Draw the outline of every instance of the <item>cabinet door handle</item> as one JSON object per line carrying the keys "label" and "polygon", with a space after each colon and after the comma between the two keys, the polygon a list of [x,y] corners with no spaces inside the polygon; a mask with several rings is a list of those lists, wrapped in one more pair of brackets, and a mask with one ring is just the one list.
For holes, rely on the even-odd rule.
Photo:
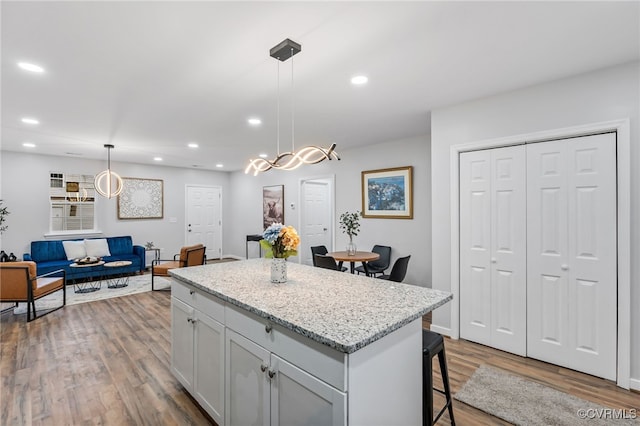
{"label": "cabinet door handle", "polygon": [[264,364],[261,364],[260,368],[262,372],[265,372],[266,371],[268,367],[267,365],[263,363]]}
{"label": "cabinet door handle", "polygon": [[190,290],[190,295],[192,295],[196,292],[194,290]]}
{"label": "cabinet door handle", "polygon": [[491,263],[497,263],[497,259],[494,257],[493,257],[489,260],[491,260]]}
{"label": "cabinet door handle", "polygon": [[561,268],[563,271],[567,271],[569,269],[569,265],[565,264],[563,264],[562,263]]}
{"label": "cabinet door handle", "polygon": [[275,377],[276,373],[276,371],[274,370],[269,370],[268,374],[269,376],[269,378],[273,379]]}
{"label": "cabinet door handle", "polygon": [[273,328],[271,324],[267,324],[265,327],[265,331],[266,333],[270,333],[271,332]]}
{"label": "cabinet door handle", "polygon": [[190,324],[193,320],[191,318],[187,318],[187,320]]}

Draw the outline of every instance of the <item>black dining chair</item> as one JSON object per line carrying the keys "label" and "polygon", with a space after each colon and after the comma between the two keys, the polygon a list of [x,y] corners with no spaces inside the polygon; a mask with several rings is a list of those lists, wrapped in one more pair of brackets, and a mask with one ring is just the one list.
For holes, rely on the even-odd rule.
{"label": "black dining chair", "polygon": [[[313,266],[318,266],[316,263],[315,255],[317,254],[321,255],[325,255],[329,252],[328,251],[325,245],[320,245],[318,246],[311,246],[311,247]],[[342,272],[347,271],[347,267],[342,266],[338,265],[339,268]]]}
{"label": "black dining chair", "polygon": [[333,270],[339,271],[338,265],[333,257],[320,254],[314,254],[314,264],[316,267]]}
{"label": "black dining chair", "polygon": [[408,265],[411,255],[399,258],[395,261],[393,266],[389,275],[382,275],[376,278],[397,282],[402,282],[405,278],[408,267]]}
{"label": "black dining chair", "polygon": [[317,266],[316,263],[315,255],[317,254],[321,255],[325,255],[329,252],[328,251],[325,245],[321,245],[317,246],[312,246],[310,247],[312,255],[313,266]]}
{"label": "black dining chair", "polygon": [[378,260],[367,262],[366,269],[364,264],[355,268],[358,274],[364,273],[368,276],[376,276],[376,274],[383,274],[388,269],[390,265],[391,255],[391,247],[387,246],[379,245],[374,245],[372,252],[379,254],[380,256]]}

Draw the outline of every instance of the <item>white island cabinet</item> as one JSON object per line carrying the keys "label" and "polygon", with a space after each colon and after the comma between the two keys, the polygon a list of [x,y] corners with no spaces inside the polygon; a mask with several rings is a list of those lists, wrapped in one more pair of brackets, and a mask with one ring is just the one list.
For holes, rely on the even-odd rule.
{"label": "white island cabinet", "polygon": [[422,315],[452,299],[449,293],[290,263],[287,283],[273,284],[269,282],[269,261],[265,259],[250,260],[184,268],[172,271],[172,371],[185,388],[219,425],[420,425],[422,408],[421,365]]}

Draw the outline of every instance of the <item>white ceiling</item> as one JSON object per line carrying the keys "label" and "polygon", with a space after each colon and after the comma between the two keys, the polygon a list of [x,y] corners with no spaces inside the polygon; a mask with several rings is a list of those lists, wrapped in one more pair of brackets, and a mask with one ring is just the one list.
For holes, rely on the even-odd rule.
{"label": "white ceiling", "polygon": [[[2,150],[106,159],[105,143],[113,143],[112,160],[156,165],[152,157],[161,155],[163,165],[212,169],[221,162],[227,171],[243,169],[260,152],[276,155],[277,61],[269,56],[269,49],[288,37],[302,45],[302,52],[294,57],[295,146],[337,144],[339,150],[429,133],[431,109],[630,61],[640,59],[640,2],[127,2],[1,2],[2,67]],[[291,60],[280,64],[281,152],[291,148]],[[45,74],[30,74],[16,67],[19,61],[35,62],[46,69]],[[352,86],[349,79],[356,74],[367,74],[370,83],[361,87]],[[36,127],[21,123],[21,117],[36,117],[42,123]],[[260,127],[250,127],[246,121],[252,115],[264,120]],[[185,147],[191,140],[200,144],[196,150]],[[35,149],[21,146],[25,140],[37,144]]]}

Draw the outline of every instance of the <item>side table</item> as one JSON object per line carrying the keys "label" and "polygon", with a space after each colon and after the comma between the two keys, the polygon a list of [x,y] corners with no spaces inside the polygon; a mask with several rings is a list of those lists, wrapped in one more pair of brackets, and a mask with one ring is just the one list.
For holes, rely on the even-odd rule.
{"label": "side table", "polygon": [[[87,293],[96,291],[101,289],[101,282],[99,279],[95,281],[87,282],[78,282],[76,278],[72,278],[74,274],[71,274],[70,280],[73,280],[74,290],[75,293]],[[75,270],[79,271],[79,268],[87,268],[96,267],[105,265],[105,261],[98,261],[100,262],[89,264],[82,264],[75,263],[70,264],[71,271]]]}
{"label": "side table", "polygon": [[103,264],[105,268],[109,268],[115,273],[111,276],[113,274],[104,274],[110,276],[107,279],[107,288],[120,288],[128,286],[129,276],[122,273],[118,273],[116,268],[121,268],[132,265],[132,261],[114,261]]}
{"label": "side table", "polygon": [[260,243],[259,243],[263,238],[261,234],[252,234],[246,236],[246,257],[248,260],[248,243],[251,242],[258,242],[259,248],[259,256],[262,257],[262,251]]}

